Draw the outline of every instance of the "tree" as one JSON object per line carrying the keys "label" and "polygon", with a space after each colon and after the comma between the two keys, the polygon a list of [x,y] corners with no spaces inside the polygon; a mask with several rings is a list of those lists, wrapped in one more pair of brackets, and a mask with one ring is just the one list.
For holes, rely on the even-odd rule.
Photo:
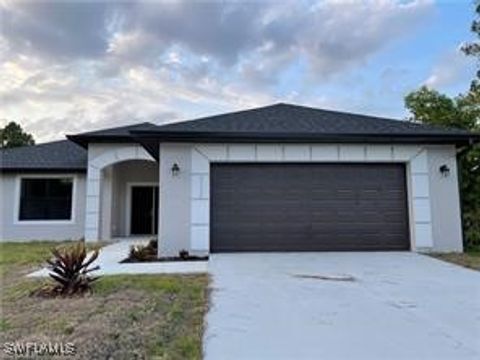
{"label": "tree", "polygon": [[20,125],[12,121],[7,124],[4,128],[0,128],[0,148],[9,148],[22,146],[29,145],[34,145],[35,143],[34,139],[32,135],[25,132]]}
{"label": "tree", "polygon": [[[472,32],[476,34],[478,40],[462,46],[462,51],[468,56],[476,57],[477,63],[477,74],[466,94],[451,98],[425,86],[407,95],[405,99],[405,105],[412,115],[410,120],[429,124],[466,129],[473,131],[480,131],[480,0],[475,0],[475,18],[472,23],[471,28]],[[460,187],[462,203],[463,221],[466,246],[480,246],[480,145],[478,144],[461,152],[458,157],[460,176]]]}
{"label": "tree", "polygon": [[[475,81],[466,95],[460,95],[454,98],[449,97],[425,86],[407,95],[405,99],[405,105],[412,115],[410,120],[428,124],[446,127],[452,127],[475,131],[480,131],[480,85]],[[462,203],[463,223],[466,247],[480,246],[480,146],[478,145],[466,149],[458,155],[459,166],[460,188]]]}
{"label": "tree", "polygon": [[[477,80],[480,79],[480,0],[477,0],[474,2],[475,6],[475,14],[476,18],[472,21],[471,30],[476,35],[478,40],[470,43],[465,44],[462,48],[462,51],[468,56],[472,56],[477,58],[478,65],[479,69],[477,72]],[[478,81],[473,81],[476,82]]]}
{"label": "tree", "polygon": [[[461,185],[463,208],[463,219],[467,244],[468,245],[476,246],[480,245],[480,144],[476,144],[459,157],[462,180]],[[465,95],[460,95],[457,99],[458,106],[460,111],[460,116],[467,120],[470,125],[466,128],[475,131],[480,132],[480,83],[477,81],[473,81],[469,92]],[[476,75],[480,74],[480,70]],[[479,5],[477,13],[480,8]]]}
{"label": "tree", "polygon": [[437,125],[445,127],[452,127],[470,130],[475,130],[479,129],[480,121],[480,84],[473,83],[470,90],[466,95],[461,95],[451,98],[433,89],[423,86],[418,90],[410,93],[405,97],[405,104],[407,108],[411,113],[410,120],[428,124]]}

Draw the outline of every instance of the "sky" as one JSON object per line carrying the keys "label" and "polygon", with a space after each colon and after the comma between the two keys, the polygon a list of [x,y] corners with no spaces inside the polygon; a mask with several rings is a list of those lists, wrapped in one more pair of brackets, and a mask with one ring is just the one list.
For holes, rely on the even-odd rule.
{"label": "sky", "polygon": [[171,0],[167,2],[22,1],[0,0],[0,127],[11,121],[17,121],[40,142],[62,139],[69,134],[148,121],[159,124],[283,102],[306,105],[314,107],[403,119],[407,117],[403,99],[407,93],[425,85],[453,96],[465,91],[474,76],[476,63],[459,51],[461,44],[474,39],[470,26],[474,13],[473,0],[359,0],[287,1],[203,1]]}

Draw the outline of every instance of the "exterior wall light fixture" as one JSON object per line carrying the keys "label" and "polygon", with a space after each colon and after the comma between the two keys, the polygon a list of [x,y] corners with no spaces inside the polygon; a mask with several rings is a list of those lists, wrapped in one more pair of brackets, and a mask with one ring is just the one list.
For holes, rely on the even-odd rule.
{"label": "exterior wall light fixture", "polygon": [[180,168],[178,164],[176,163],[174,163],[171,168],[172,176],[177,176],[179,173],[180,172]]}
{"label": "exterior wall light fixture", "polygon": [[440,172],[443,177],[448,177],[450,174],[450,168],[445,164],[444,164],[440,166],[439,169]]}

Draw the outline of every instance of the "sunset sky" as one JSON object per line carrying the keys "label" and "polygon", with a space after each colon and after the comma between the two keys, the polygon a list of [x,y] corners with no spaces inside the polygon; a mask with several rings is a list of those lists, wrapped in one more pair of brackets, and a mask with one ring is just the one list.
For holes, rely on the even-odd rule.
{"label": "sunset sky", "polygon": [[469,25],[473,19],[473,3],[469,0],[433,1],[429,0],[301,1],[186,2],[181,0],[165,2],[32,2],[0,0],[0,126],[11,120],[19,122],[41,142],[62,138],[67,134],[145,121],[163,123],[263,105],[282,101],[324,108],[401,118],[406,116],[403,101],[405,94],[425,84],[453,96],[466,90],[475,71],[475,63],[459,51],[460,44],[473,39]]}

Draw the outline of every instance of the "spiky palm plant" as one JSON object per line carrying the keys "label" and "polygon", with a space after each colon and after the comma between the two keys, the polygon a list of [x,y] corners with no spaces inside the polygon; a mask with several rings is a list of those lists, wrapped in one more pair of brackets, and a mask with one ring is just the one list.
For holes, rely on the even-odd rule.
{"label": "spiky palm plant", "polygon": [[52,249],[53,259],[47,261],[50,266],[50,277],[56,281],[57,285],[53,289],[53,293],[61,295],[72,295],[91,291],[91,283],[97,280],[100,277],[92,277],[90,273],[99,269],[99,266],[88,268],[97,258],[99,254],[99,250],[95,250],[87,259],[87,251],[83,241],[79,241],[78,243],[64,248],[58,248]]}

